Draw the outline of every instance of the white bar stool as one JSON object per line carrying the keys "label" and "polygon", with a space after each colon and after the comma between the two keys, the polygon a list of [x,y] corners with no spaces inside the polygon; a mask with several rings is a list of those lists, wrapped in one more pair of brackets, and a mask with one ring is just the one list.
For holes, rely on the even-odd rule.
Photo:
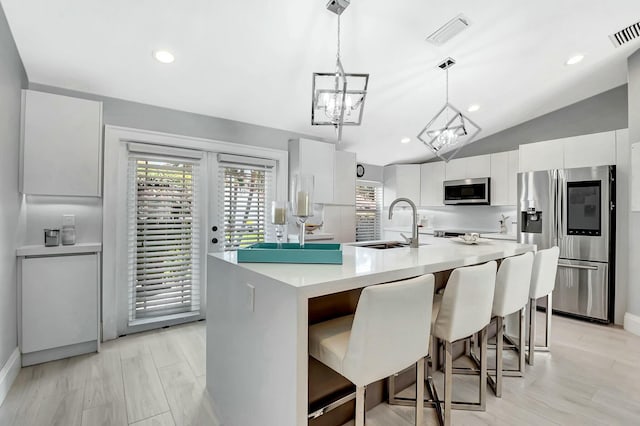
{"label": "white bar stool", "polygon": [[[538,251],[535,256],[533,267],[530,289],[529,324],[529,348],[527,361],[530,365],[534,365],[534,353],[537,351],[548,352],[550,349],[550,342],[552,307],[552,293],[555,286],[556,276],[559,254],[559,248],[555,246],[548,249]],[[545,346],[535,346],[536,328],[536,304],[537,300],[546,296],[547,300],[545,335]]]}
{"label": "white bar stool", "polygon": [[417,382],[416,425],[422,425],[424,421],[423,403],[424,397],[424,359],[428,354],[431,314],[435,280],[434,275],[430,274],[398,282],[371,286],[364,288],[358,302],[355,314],[338,318],[312,325],[309,329],[309,352],[311,356],[334,370],[352,382],[356,387],[356,407],[355,426],[363,426],[365,419],[365,391],[367,385],[385,378],[414,364],[417,368]]}
{"label": "white bar stool", "polygon": [[[434,319],[432,332],[434,338],[444,341],[445,352],[444,357],[445,382],[444,389],[444,425],[451,425],[451,409],[476,410],[484,411],[486,407],[487,343],[487,327],[490,323],[495,288],[497,264],[494,260],[485,264],[455,269],[450,276],[440,303],[433,308],[439,310]],[[453,363],[452,354],[452,344],[457,341],[465,339],[480,332],[480,352],[479,403],[452,402]],[[438,400],[437,391],[430,377],[428,383],[430,393]]]}
{"label": "white bar stool", "polygon": [[488,381],[497,397],[501,397],[502,391],[502,379],[505,372],[503,365],[504,330],[503,323],[506,316],[519,312],[520,318],[519,344],[517,348],[519,355],[518,370],[507,370],[511,373],[515,372],[519,376],[524,375],[526,337],[525,336],[525,323],[524,318],[529,295],[534,257],[532,252],[521,255],[504,259],[498,269],[492,311],[492,315],[496,322],[497,331],[496,338],[496,359],[495,380],[489,371]]}

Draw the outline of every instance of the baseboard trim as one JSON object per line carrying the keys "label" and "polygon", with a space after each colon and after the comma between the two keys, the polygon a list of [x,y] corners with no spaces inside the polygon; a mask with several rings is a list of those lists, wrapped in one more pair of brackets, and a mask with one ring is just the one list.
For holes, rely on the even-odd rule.
{"label": "baseboard trim", "polygon": [[16,347],[2,369],[0,371],[0,406],[3,403],[21,369],[21,358],[19,348]]}
{"label": "baseboard trim", "polygon": [[640,336],[640,316],[637,316],[628,312],[626,312],[624,316],[624,329],[629,332],[636,335]]}
{"label": "baseboard trim", "polygon": [[25,367],[61,359],[72,357],[89,353],[93,353],[98,351],[98,344],[97,340],[87,342],[65,346],[41,351],[22,354],[22,366]]}

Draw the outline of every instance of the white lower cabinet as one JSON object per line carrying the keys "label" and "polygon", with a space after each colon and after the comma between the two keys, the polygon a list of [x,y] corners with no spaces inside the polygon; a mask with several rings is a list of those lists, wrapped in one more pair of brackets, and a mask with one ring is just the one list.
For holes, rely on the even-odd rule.
{"label": "white lower cabinet", "polygon": [[[58,256],[26,257],[21,259],[21,353],[26,354],[56,349],[84,343],[98,342],[98,299],[99,267],[98,254],[89,254]],[[72,351],[67,353],[63,350],[38,359],[39,362],[79,354]]]}

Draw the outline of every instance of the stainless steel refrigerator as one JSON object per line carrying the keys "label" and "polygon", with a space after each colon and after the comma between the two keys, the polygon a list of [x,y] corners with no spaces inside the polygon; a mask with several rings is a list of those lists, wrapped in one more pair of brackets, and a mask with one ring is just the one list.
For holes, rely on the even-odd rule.
{"label": "stainless steel refrigerator", "polygon": [[615,166],[592,167],[518,173],[518,208],[519,212],[518,241],[522,243],[536,244],[539,250],[557,245],[561,249],[555,288],[552,299],[553,311],[602,322],[613,322],[615,268]]}

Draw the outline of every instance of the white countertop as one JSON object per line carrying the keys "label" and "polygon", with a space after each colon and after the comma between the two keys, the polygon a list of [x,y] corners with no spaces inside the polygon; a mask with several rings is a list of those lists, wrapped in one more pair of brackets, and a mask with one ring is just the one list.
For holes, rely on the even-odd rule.
{"label": "white countertop", "polygon": [[23,246],[16,249],[16,256],[20,257],[27,256],[50,256],[89,253],[97,253],[102,251],[102,243],[79,243],[74,245],[61,245],[53,247],[46,247],[43,245],[35,245]]}
{"label": "white countertop", "polygon": [[408,248],[400,248],[381,250],[343,245],[343,265],[303,264],[238,263],[236,252],[217,253],[210,256],[252,271],[261,275],[271,278],[303,292],[306,297],[313,297],[361,287],[372,284],[402,279],[423,274],[448,270],[458,267],[476,264],[515,255],[534,250],[534,246],[521,244],[509,241],[489,240],[477,245],[468,245],[445,238],[430,238],[428,244],[416,249]]}
{"label": "white countertop", "polygon": [[480,237],[485,238],[502,240],[517,241],[517,236],[514,234],[491,233],[490,233],[481,233]]}

